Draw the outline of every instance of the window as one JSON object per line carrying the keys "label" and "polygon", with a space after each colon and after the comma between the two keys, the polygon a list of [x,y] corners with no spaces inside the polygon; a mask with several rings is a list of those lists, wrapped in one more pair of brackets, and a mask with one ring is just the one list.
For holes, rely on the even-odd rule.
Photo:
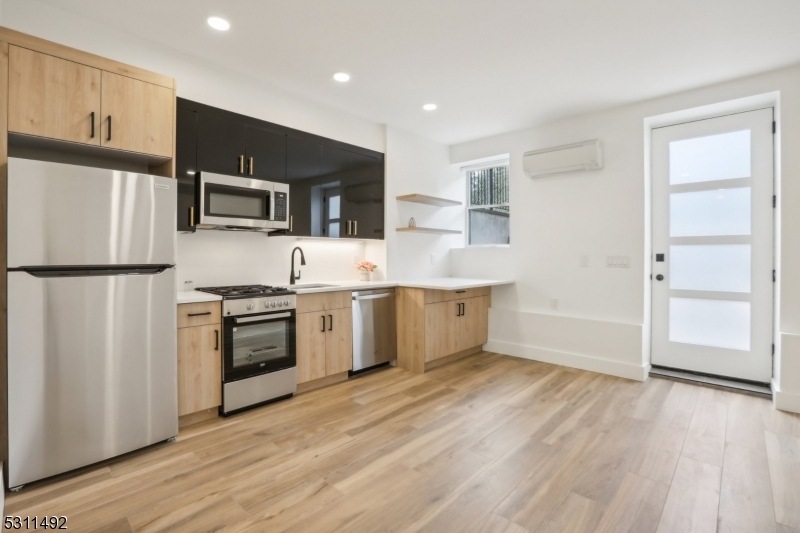
{"label": "window", "polygon": [[466,178],[468,191],[467,230],[467,241],[469,246],[506,245],[510,243],[509,171],[508,161],[495,162],[491,166],[473,167],[466,170]]}

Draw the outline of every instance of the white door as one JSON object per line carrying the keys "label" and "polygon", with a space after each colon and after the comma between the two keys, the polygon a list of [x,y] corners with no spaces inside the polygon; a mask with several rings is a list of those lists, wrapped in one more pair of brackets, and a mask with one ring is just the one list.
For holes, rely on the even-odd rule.
{"label": "white door", "polygon": [[652,133],[652,213],[653,217],[652,346],[651,361],[653,365],[760,382],[769,382],[772,374],[773,272],[773,111],[769,108],[655,129]]}

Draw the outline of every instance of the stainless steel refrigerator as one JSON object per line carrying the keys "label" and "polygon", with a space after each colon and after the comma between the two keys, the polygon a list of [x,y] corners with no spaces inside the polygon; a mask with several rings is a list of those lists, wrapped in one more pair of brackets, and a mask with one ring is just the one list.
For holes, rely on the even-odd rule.
{"label": "stainless steel refrigerator", "polygon": [[172,179],[142,174],[23,159],[8,158],[8,371],[9,487],[14,487],[94,463],[173,437],[178,434],[176,307],[176,182]]}

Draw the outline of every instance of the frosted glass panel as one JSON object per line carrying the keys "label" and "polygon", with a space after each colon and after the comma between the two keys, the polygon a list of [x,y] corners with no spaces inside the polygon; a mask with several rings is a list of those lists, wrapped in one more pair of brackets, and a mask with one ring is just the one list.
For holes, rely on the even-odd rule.
{"label": "frosted glass panel", "polygon": [[670,184],[681,184],[747,177],[751,177],[751,134],[750,129],[734,132],[670,142],[669,150],[670,178]]}
{"label": "frosted glass panel", "polygon": [[328,237],[338,238],[340,236],[339,234],[340,230],[340,226],[339,222],[334,222],[336,223],[330,223],[329,226],[329,232]]}
{"label": "frosted glass panel", "polygon": [[670,195],[670,237],[691,236],[751,235],[751,187],[737,188],[681,193],[674,193]]}
{"label": "frosted glass panel", "polygon": [[670,274],[669,284],[672,289],[737,292],[749,293],[751,289],[751,245],[747,244],[738,245],[680,245],[670,246],[669,266]]}
{"label": "frosted glass panel", "polygon": [[750,350],[750,302],[680,298],[672,297],[669,302],[669,341],[674,342],[748,351]]}
{"label": "frosted glass panel", "polygon": [[340,196],[339,195],[328,198],[329,211],[328,218],[331,219],[336,219],[340,218]]}

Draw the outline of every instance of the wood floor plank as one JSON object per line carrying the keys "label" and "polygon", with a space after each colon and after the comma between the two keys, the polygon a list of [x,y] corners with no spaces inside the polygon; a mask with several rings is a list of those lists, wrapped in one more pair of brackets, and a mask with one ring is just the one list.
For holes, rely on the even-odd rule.
{"label": "wood floor plank", "polygon": [[549,521],[543,530],[543,533],[560,533],[566,531],[573,533],[592,533],[604,510],[603,506],[597,502],[579,495],[571,491],[555,510],[551,516]]}
{"label": "wood floor plank", "polygon": [[716,466],[701,462],[682,456],[679,460],[673,480],[669,490],[657,531],[657,533],[715,533],[717,529],[717,519],[720,491],[721,469]]}
{"label": "wood floor plank", "polygon": [[594,533],[652,533],[656,531],[669,489],[668,485],[632,473],[628,473],[596,528]]}
{"label": "wood floor plank", "polygon": [[671,483],[674,472],[692,417],[692,413],[680,410],[663,408],[657,417],[652,428],[631,467],[631,471],[640,475],[667,485]]}
{"label": "wood floor plank", "polygon": [[766,445],[776,522],[800,530],[800,438],[765,431]]}
{"label": "wood floor plank", "polygon": [[528,530],[492,512],[480,525],[477,533],[529,533]]}
{"label": "wood floor plank", "polygon": [[681,453],[685,457],[717,466],[722,466],[726,433],[727,407],[725,403],[715,402],[697,401]]}
{"label": "wood floor plank", "polygon": [[719,509],[719,531],[726,533],[774,533],[776,528],[769,469],[766,452],[730,442],[726,444],[722,474]]}
{"label": "wood floor plank", "polygon": [[726,442],[741,445],[762,453],[766,453],[764,434],[765,427],[762,417],[763,409],[767,406],[771,407],[769,400],[743,394],[731,394],[727,403],[728,407],[726,434]]}
{"label": "wood floor plank", "polygon": [[701,389],[699,385],[693,385],[681,382],[673,382],[672,388],[665,401],[663,408],[681,410],[689,412],[693,412]]}

